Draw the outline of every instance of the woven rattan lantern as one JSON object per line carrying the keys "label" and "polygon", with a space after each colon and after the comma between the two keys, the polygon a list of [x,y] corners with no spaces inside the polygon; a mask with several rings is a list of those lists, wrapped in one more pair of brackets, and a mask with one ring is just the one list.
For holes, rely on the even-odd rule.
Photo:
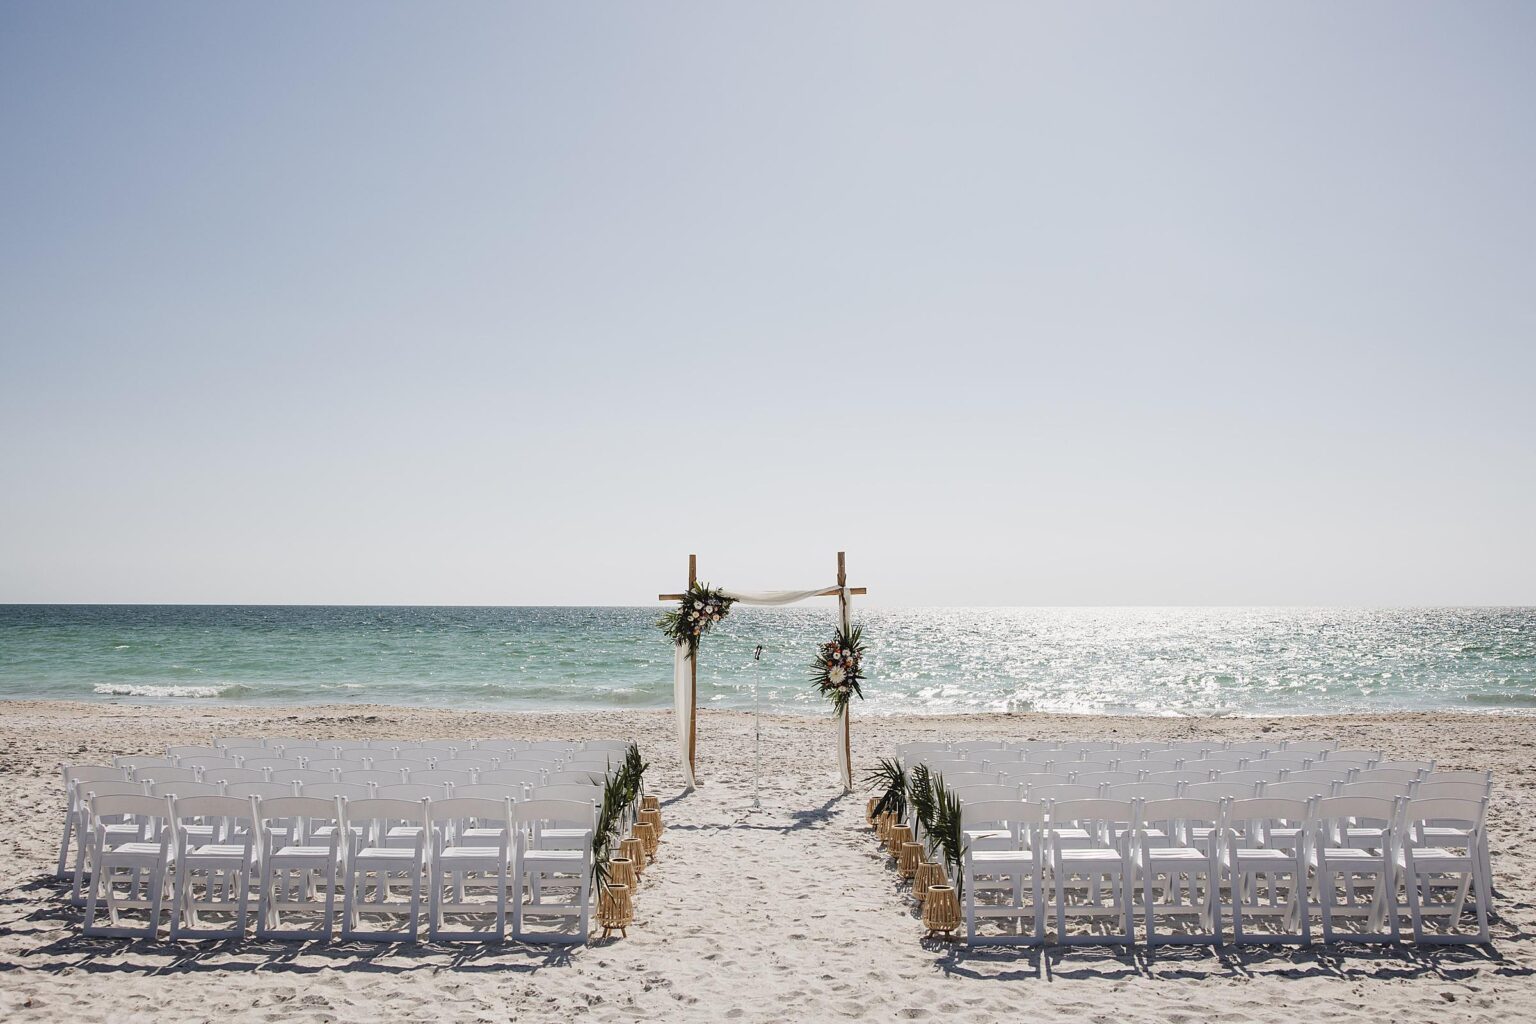
{"label": "woven rattan lantern", "polygon": [[953,932],[959,926],[961,918],[958,899],[954,887],[947,885],[931,885],[928,889],[923,909],[923,922],[928,931],[928,938],[943,938],[947,940],[953,939]]}
{"label": "woven rattan lantern", "polygon": [[889,852],[893,858],[899,858],[904,844],[911,842],[913,838],[911,826],[904,824],[897,824],[892,828],[888,845]]}
{"label": "woven rattan lantern", "polygon": [[642,796],[640,806],[642,810],[654,810],[659,812],[660,806],[660,802],[658,797],[653,795]]}
{"label": "woven rattan lantern", "polygon": [[942,884],[947,881],[942,865],[924,858],[919,864],[913,877],[912,895],[920,902],[924,900],[930,887],[935,884]]}
{"label": "woven rattan lantern", "polygon": [[879,798],[875,797],[870,797],[867,802],[866,811],[866,823],[872,826],[876,825],[875,809],[879,803]]}
{"label": "woven rattan lantern", "polygon": [[658,839],[665,830],[662,824],[659,810],[655,809],[641,809],[639,816],[638,822],[651,825],[655,829]]}
{"label": "woven rattan lantern", "polygon": [[598,911],[598,920],[603,928],[603,938],[608,938],[615,929],[623,937],[627,937],[627,927],[633,923],[633,905],[631,889],[627,884],[610,884],[603,885],[600,893]]}
{"label": "woven rattan lantern", "polygon": [[659,845],[659,839],[655,827],[649,823],[641,822],[634,825],[633,832],[634,836],[640,840],[647,857],[654,861]]}
{"label": "woven rattan lantern", "polygon": [[897,867],[901,878],[906,879],[913,879],[921,862],[924,845],[918,842],[907,842],[902,845]]}
{"label": "woven rattan lantern", "polygon": [[623,840],[620,847],[620,855],[631,862],[634,878],[633,887],[638,887],[643,874],[646,857],[642,840],[632,836]]}
{"label": "woven rattan lantern", "polygon": [[636,881],[636,874],[633,863],[629,858],[622,856],[615,856],[609,862],[608,877],[611,884],[629,886],[632,894]]}

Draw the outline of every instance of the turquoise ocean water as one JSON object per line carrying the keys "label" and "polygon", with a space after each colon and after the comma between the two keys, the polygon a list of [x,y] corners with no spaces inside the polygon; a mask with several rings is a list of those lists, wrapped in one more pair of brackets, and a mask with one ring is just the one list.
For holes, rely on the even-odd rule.
{"label": "turquoise ocean water", "polygon": [[[1536,709],[1536,609],[1030,608],[974,609],[863,609],[859,614],[871,647],[863,713],[1030,710],[1159,714],[1199,713],[1274,714],[1452,708],[1459,710]],[[671,649],[655,628],[654,608],[154,606],[0,606],[0,699],[157,700],[287,703],[356,702],[490,708],[666,707],[670,699]],[[824,713],[808,682],[810,654],[832,629],[832,612],[819,607],[739,608],[706,643],[701,659],[701,701],[715,707],[750,708],[756,681],[766,710]],[[765,648],[760,665],[751,659],[757,644]]]}

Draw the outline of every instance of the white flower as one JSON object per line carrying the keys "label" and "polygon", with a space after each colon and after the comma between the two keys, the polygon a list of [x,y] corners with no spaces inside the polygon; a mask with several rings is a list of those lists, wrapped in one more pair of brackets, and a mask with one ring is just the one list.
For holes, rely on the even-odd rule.
{"label": "white flower", "polygon": [[842,684],[846,674],[841,666],[834,666],[828,670],[828,680],[835,686]]}
{"label": "white flower", "polygon": [[719,614],[716,614],[712,617],[712,621],[716,622],[720,621],[721,616]]}
{"label": "white flower", "polygon": [[704,605],[702,601],[695,601],[692,606],[697,609],[702,609]]}

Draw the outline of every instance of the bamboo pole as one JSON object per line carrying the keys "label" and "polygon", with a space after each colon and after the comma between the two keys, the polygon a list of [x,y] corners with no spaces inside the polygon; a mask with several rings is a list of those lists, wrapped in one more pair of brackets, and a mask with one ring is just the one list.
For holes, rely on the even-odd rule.
{"label": "bamboo pole", "polygon": [[[839,628],[843,627],[848,618],[848,593],[846,589],[846,577],[845,552],[839,551],[837,555],[837,577],[839,608]],[[849,702],[843,715],[843,734],[842,741],[844,746],[845,762],[851,767],[851,702]],[[847,787],[845,781],[845,792]]]}
{"label": "bamboo pole", "polygon": [[[690,774],[696,778],[696,727],[697,705],[697,662],[698,652],[696,647],[690,660],[690,709],[689,732],[689,752]],[[688,585],[690,592],[697,584],[697,554],[689,554]]]}

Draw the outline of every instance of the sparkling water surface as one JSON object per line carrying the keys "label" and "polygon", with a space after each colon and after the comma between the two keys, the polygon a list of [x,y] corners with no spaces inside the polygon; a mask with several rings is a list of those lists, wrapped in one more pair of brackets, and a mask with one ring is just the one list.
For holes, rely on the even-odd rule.
{"label": "sparkling water surface", "polygon": [[[1026,710],[1154,714],[1276,714],[1438,709],[1536,709],[1536,608],[1351,609],[1288,608],[872,608],[857,611],[870,647],[862,713]],[[671,648],[654,627],[658,609],[613,607],[11,606],[0,606],[0,698],[227,701],[245,703],[371,703],[494,708],[666,707],[670,698]],[[811,654],[833,627],[832,603],[779,609],[739,608],[706,641],[700,661],[700,701],[716,707],[751,708],[755,682],[766,710],[825,713],[809,682]],[[765,647],[762,663],[752,662],[757,644]]]}

